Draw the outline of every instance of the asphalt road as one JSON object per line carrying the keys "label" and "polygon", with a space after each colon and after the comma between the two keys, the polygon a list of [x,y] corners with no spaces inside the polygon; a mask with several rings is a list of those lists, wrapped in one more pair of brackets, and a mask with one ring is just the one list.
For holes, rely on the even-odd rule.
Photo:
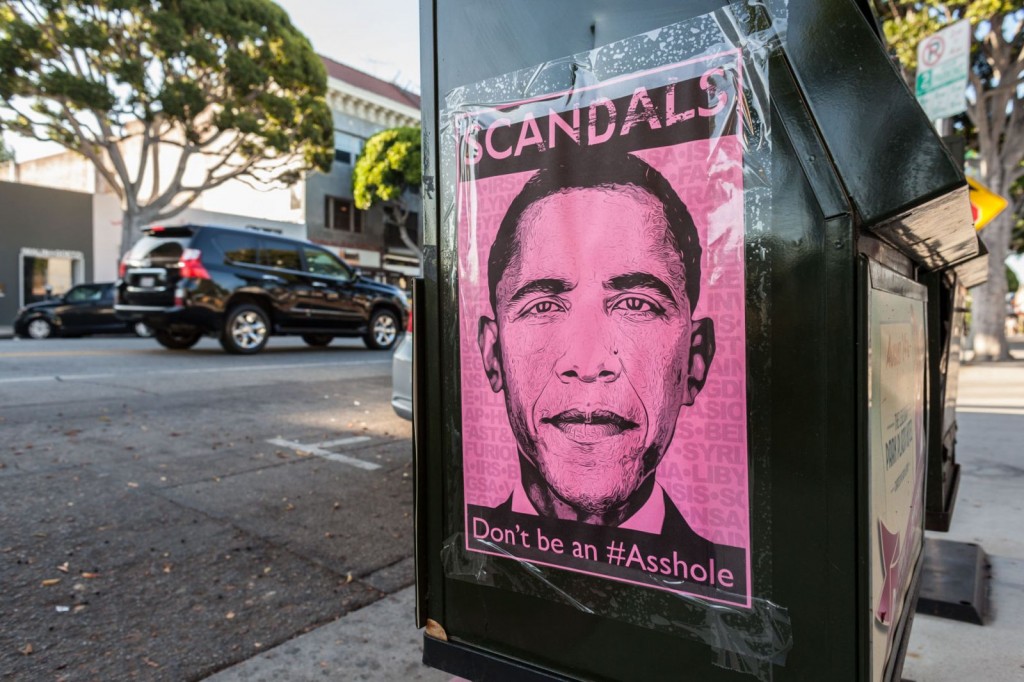
{"label": "asphalt road", "polygon": [[0,680],[197,680],[401,589],[412,582],[412,486],[410,426],[390,410],[391,354],[365,350],[360,342],[338,341],[326,349],[310,349],[297,340],[273,338],[265,352],[255,357],[228,356],[210,339],[188,352],[167,352],[150,339],[118,338],[0,342]]}

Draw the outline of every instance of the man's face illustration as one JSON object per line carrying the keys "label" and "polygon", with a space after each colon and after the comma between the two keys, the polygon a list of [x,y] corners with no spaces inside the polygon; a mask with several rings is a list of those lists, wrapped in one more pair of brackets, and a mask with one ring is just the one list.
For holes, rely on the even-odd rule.
{"label": "man's face illustration", "polygon": [[713,345],[709,322],[692,320],[685,287],[684,268],[660,202],[648,192],[631,185],[567,190],[536,201],[519,220],[516,251],[497,287],[495,319],[482,318],[479,341],[492,389],[505,391],[510,422],[519,447],[559,498],[578,510],[596,514],[622,506],[656,468],[671,442],[681,406],[692,403],[704,380]]}

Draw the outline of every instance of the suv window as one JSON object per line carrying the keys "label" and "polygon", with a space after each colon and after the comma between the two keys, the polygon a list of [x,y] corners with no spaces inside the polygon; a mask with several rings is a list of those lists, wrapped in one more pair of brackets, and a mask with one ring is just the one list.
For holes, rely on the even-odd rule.
{"label": "suv window", "polygon": [[300,254],[297,246],[282,242],[267,240],[262,240],[259,258],[259,265],[290,270],[301,272],[301,265]]}
{"label": "suv window", "polygon": [[351,279],[351,273],[348,268],[337,258],[328,252],[320,249],[305,247],[304,252],[306,267],[306,271],[313,274],[324,275],[340,279],[347,280]]}
{"label": "suv window", "polygon": [[70,303],[75,303],[100,300],[103,296],[103,291],[104,287],[101,285],[83,285],[72,288],[65,296],[65,300]]}
{"label": "suv window", "polygon": [[159,265],[176,264],[180,259],[182,253],[188,244],[188,238],[178,238],[158,237],[146,235],[133,246],[128,259],[134,262],[149,260],[151,265]]}
{"label": "suv window", "polygon": [[211,241],[214,250],[222,256],[224,262],[229,262],[245,264],[258,264],[258,243],[256,239],[242,234],[221,233],[212,236]]}

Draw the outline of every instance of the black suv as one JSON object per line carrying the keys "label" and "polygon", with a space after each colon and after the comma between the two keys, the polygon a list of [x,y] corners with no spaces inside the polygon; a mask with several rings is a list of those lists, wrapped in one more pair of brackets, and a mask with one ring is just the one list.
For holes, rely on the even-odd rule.
{"label": "black suv", "polygon": [[408,301],[401,289],[361,277],[333,253],[313,243],[250,230],[191,225],[149,228],[121,262],[115,309],[121,319],[143,322],[153,329],[156,340],[169,349],[190,349],[205,334],[217,336],[223,348],[230,353],[253,354],[263,349],[270,335],[298,334],[311,346],[327,346],[335,336],[361,337],[370,349],[391,349],[399,338],[408,314]]}

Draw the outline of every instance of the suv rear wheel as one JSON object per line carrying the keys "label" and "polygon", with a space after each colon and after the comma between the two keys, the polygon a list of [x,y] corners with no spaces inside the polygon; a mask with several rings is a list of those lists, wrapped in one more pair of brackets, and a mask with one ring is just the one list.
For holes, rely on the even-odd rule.
{"label": "suv rear wheel", "polygon": [[255,304],[245,303],[232,308],[227,315],[220,338],[220,342],[225,351],[234,354],[256,354],[265,347],[271,332],[269,318],[264,309]]}
{"label": "suv rear wheel", "polygon": [[330,344],[334,337],[326,334],[305,334],[301,337],[306,344],[313,347],[325,347]]}
{"label": "suv rear wheel", "polygon": [[200,339],[202,335],[198,330],[189,330],[185,331],[175,330],[157,330],[152,334],[156,341],[166,348],[173,350],[187,350],[196,344]]}
{"label": "suv rear wheel", "polygon": [[370,349],[379,350],[390,350],[398,340],[400,327],[398,317],[393,311],[386,309],[379,309],[372,316],[369,324],[369,328],[364,338],[364,342]]}

